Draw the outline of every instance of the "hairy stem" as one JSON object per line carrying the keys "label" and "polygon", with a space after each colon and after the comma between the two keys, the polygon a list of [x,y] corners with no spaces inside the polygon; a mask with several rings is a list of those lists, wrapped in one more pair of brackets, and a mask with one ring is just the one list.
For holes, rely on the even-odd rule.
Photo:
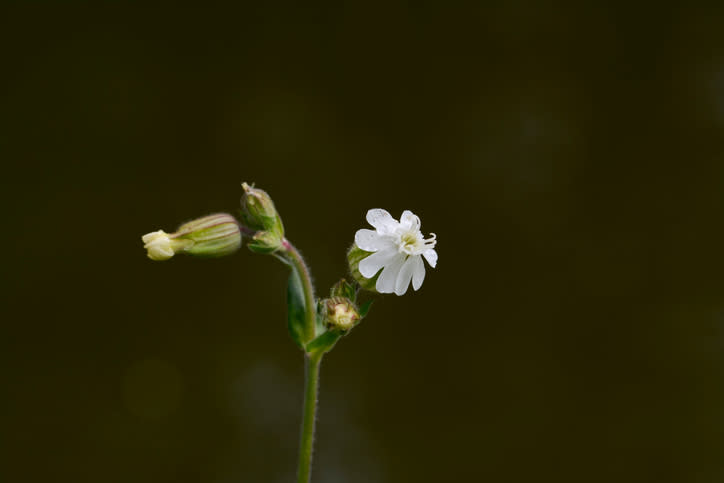
{"label": "hairy stem", "polygon": [[299,252],[286,238],[282,243],[288,259],[292,265],[294,270],[296,270],[302,282],[302,286],[304,294],[305,306],[304,343],[309,342],[315,338],[316,308],[314,290],[310,272]]}
{"label": "hairy stem", "polygon": [[[316,409],[319,386],[319,373],[323,352],[305,354],[305,384],[298,463],[298,483],[309,483],[311,476],[313,445],[316,419]],[[288,240],[284,238],[282,245],[287,259],[301,279],[305,305],[305,316],[303,341],[305,345],[316,337],[316,305],[313,285],[310,272],[299,252]]]}
{"label": "hairy stem", "polygon": [[316,417],[316,409],[318,396],[320,367],[321,366],[322,352],[317,354],[309,354],[305,356],[305,385],[303,415],[300,437],[300,442],[297,479],[298,483],[309,483],[311,477],[312,459],[314,437]]}

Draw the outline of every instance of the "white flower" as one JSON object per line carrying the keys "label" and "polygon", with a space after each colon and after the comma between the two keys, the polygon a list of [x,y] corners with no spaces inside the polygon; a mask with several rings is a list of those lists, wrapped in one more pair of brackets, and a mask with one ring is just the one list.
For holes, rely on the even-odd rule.
{"label": "white flower", "polygon": [[175,253],[172,244],[171,240],[168,234],[161,230],[149,233],[143,236],[141,240],[145,243],[144,247],[148,253],[148,257],[153,260],[158,261],[166,260],[174,256]]}
{"label": "white flower", "polygon": [[405,294],[411,280],[414,290],[419,290],[425,276],[425,269],[422,257],[434,268],[438,257],[434,248],[436,244],[436,236],[432,233],[430,238],[424,239],[420,229],[420,219],[410,211],[404,211],[399,222],[383,209],[370,209],[367,214],[366,219],[376,230],[361,229],[356,232],[355,243],[361,250],[375,252],[359,262],[359,273],[366,278],[372,278],[382,269],[375,287],[379,293],[394,293],[401,295]]}

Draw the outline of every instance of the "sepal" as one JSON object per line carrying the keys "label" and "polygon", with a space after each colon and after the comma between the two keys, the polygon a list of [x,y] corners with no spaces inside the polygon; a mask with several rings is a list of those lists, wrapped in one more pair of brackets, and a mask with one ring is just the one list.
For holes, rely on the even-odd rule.
{"label": "sepal", "polygon": [[276,235],[270,232],[264,231],[260,231],[255,233],[251,240],[247,243],[247,247],[253,252],[263,254],[270,254],[276,252],[282,245],[281,239]]}
{"label": "sepal", "polygon": [[341,279],[331,288],[330,293],[330,297],[342,297],[347,298],[353,301],[357,300],[356,299],[356,289],[354,285],[349,283],[346,279]]}
{"label": "sepal", "polygon": [[360,320],[361,318],[356,306],[352,301],[344,297],[333,297],[322,301],[322,312],[324,323],[330,330],[347,331],[354,327]]}
{"label": "sepal", "polygon": [[361,249],[355,245],[353,245],[348,252],[347,256],[350,274],[360,287],[368,291],[374,292],[376,293],[375,285],[379,274],[377,274],[371,278],[367,278],[362,275],[359,270],[359,263],[364,259],[372,254],[372,252],[368,252]]}

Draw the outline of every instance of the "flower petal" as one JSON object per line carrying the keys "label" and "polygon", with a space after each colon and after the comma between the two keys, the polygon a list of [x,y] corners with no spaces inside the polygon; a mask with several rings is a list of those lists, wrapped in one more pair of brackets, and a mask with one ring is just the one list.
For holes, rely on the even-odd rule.
{"label": "flower petal", "polygon": [[397,277],[395,285],[395,291],[396,295],[400,296],[405,294],[409,286],[411,279],[413,275],[413,271],[415,260],[420,257],[411,256],[413,257],[408,257],[402,266]]}
{"label": "flower petal", "polygon": [[421,256],[415,256],[413,269],[412,282],[413,288],[417,291],[421,286],[425,277],[425,269],[424,264]]}
{"label": "flower petal", "polygon": [[394,257],[390,263],[386,265],[376,282],[376,290],[380,293],[392,293],[395,288],[395,284],[400,270],[405,260],[405,256],[402,254],[396,253]]}
{"label": "flower petal", "polygon": [[437,259],[438,261],[438,256],[435,250],[433,249],[428,249],[422,254],[430,265],[432,268],[436,267]]}
{"label": "flower petal", "polygon": [[408,210],[405,210],[402,215],[400,219],[400,225],[406,230],[419,230],[421,223],[418,217]]}
{"label": "flower petal", "polygon": [[383,239],[376,231],[367,229],[359,229],[355,235],[355,244],[361,249],[366,251],[375,252],[387,247],[391,246],[391,241]]}
{"label": "flower petal", "polygon": [[369,224],[373,226],[381,234],[386,234],[395,230],[399,224],[385,209],[372,209],[367,212],[366,218]]}
{"label": "flower petal", "polygon": [[376,273],[382,268],[390,263],[399,253],[393,248],[376,252],[360,261],[358,268],[360,273],[366,278],[373,278]]}
{"label": "flower petal", "polygon": [[153,232],[149,233],[142,236],[142,241],[146,244],[147,244],[156,239],[163,237],[167,235],[163,230]]}

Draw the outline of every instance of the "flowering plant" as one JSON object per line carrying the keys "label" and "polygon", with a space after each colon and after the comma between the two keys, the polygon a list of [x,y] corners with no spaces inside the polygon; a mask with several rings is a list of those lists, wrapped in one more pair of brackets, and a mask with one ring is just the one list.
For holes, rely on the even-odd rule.
{"label": "flowering plant", "polygon": [[398,222],[384,209],[372,209],[367,212],[366,220],[375,230],[361,229],[356,232],[353,245],[347,256],[352,282],[343,278],[332,287],[328,298],[318,299],[315,294],[310,271],[299,252],[286,238],[282,221],[270,196],[264,191],[244,183],[240,219],[224,213],[206,216],[181,225],[174,233],[168,234],[160,229],[142,237],[149,258],[158,261],[171,259],[176,253],[204,257],[219,257],[232,254],[242,246],[243,239],[251,252],[272,255],[292,268],[287,290],[288,330],[293,340],[305,355],[305,389],[297,477],[299,483],[309,483],[311,474],[312,450],[321,360],[325,353],[330,351],[341,337],[346,335],[368,315],[372,300],[359,304],[358,297],[361,288],[374,293],[404,295],[411,282],[414,290],[420,289],[425,277],[424,258],[433,269],[437,264],[436,237],[433,233],[428,239],[422,235],[420,219],[410,211],[404,211]]}

